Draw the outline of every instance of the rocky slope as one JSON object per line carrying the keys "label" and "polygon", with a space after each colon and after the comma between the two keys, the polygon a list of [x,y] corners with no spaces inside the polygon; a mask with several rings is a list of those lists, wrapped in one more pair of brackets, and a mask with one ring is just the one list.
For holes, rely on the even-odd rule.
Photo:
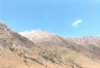
{"label": "rocky slope", "polygon": [[0,24],[0,68],[100,68],[100,41],[99,37],[92,37],[74,38],[64,38],[55,34],[49,33],[45,31],[39,31],[25,32],[17,33],[12,31],[4,24]]}

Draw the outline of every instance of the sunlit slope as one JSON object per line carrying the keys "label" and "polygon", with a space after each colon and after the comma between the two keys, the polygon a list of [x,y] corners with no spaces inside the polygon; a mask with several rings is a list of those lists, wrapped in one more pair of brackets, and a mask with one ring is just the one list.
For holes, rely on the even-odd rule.
{"label": "sunlit slope", "polygon": [[[95,41],[89,42],[94,39],[94,38],[88,37],[86,38],[90,38],[86,40],[83,38],[77,38],[79,39],[73,38],[64,38],[55,34],[46,32],[47,31],[36,31],[24,33],[25,32],[19,33],[17,33],[11,30],[4,24],[0,24],[0,68],[100,68],[100,46],[99,42],[100,40],[96,37],[95,37]],[[82,41],[88,42],[83,44]],[[82,39],[81,40],[81,41],[78,40]]]}

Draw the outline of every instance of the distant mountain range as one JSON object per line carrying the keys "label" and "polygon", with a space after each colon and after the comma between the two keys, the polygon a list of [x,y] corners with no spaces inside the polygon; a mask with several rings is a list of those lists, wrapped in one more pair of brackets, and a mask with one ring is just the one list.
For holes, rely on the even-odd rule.
{"label": "distant mountain range", "polygon": [[73,38],[67,38],[59,36],[53,33],[51,33],[44,31],[38,31],[34,30],[31,32],[22,32],[18,33],[11,30],[4,24],[0,23],[0,68],[100,68],[100,37],[94,36],[83,37]]}

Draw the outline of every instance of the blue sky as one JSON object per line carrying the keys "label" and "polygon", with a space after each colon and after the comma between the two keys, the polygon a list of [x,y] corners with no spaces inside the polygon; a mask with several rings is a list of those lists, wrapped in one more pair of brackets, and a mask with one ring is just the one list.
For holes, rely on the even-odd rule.
{"label": "blue sky", "polygon": [[18,32],[25,31],[30,31],[34,29],[39,29],[44,30],[66,36],[75,36],[92,35],[100,35],[100,0],[0,0],[0,19],[1,21],[5,21],[8,26],[9,24],[9,27]]}

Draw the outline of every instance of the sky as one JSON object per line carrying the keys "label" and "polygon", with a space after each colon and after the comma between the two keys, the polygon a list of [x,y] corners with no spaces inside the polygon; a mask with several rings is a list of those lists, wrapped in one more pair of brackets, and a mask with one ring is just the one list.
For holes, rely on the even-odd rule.
{"label": "sky", "polygon": [[76,36],[93,35],[100,35],[100,0],[0,0],[0,21],[4,21],[11,29],[17,32],[29,31],[36,30],[43,30],[54,33],[65,36]]}

